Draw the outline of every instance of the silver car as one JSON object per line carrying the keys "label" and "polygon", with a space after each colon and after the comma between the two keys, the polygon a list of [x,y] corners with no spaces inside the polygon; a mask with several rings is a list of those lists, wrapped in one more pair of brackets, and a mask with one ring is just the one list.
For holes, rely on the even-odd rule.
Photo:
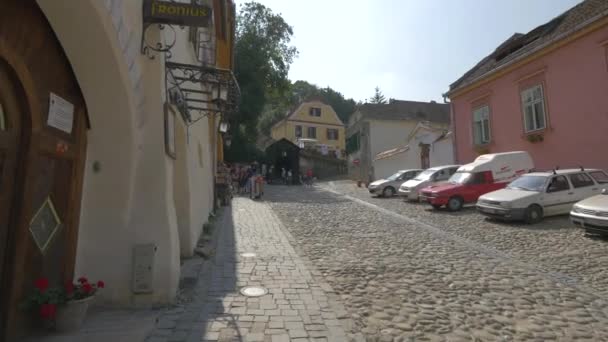
{"label": "silver car", "polygon": [[391,197],[395,195],[400,185],[405,181],[412,179],[418,175],[422,170],[420,169],[409,169],[407,170],[401,170],[386,179],[382,179],[372,182],[368,187],[370,194],[375,195],[386,197]]}
{"label": "silver car", "polygon": [[403,183],[399,188],[399,195],[410,201],[419,201],[419,191],[424,188],[435,183],[447,181],[457,170],[461,165],[448,165],[446,166],[441,166],[429,168],[418,174],[415,178]]}

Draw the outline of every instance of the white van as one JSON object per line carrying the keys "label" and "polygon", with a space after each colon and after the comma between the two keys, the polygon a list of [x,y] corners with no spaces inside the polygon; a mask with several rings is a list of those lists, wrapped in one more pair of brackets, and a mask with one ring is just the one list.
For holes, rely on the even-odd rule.
{"label": "white van", "polygon": [[436,209],[445,206],[452,211],[460,210],[464,204],[471,203],[475,203],[480,196],[489,192],[504,188],[508,183],[521,175],[531,171],[534,167],[532,159],[528,153],[523,151],[488,154],[482,155],[476,158],[474,162],[461,166],[453,176],[449,179],[447,183],[425,188],[420,191],[420,196],[423,201],[427,201]]}

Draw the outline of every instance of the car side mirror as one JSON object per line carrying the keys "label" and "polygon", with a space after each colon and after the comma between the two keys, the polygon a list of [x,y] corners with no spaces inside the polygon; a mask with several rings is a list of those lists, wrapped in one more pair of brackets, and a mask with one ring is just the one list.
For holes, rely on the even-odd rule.
{"label": "car side mirror", "polygon": [[547,189],[547,193],[549,193],[557,191],[557,187],[553,185],[550,185]]}

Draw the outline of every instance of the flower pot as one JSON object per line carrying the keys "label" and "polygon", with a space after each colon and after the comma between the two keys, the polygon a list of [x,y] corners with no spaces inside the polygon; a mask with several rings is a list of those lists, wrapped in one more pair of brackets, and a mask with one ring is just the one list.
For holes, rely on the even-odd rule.
{"label": "flower pot", "polygon": [[59,307],[57,311],[56,322],[56,330],[60,332],[65,332],[76,331],[80,329],[87,313],[90,302],[93,300],[94,296],[83,299],[68,302],[64,305]]}

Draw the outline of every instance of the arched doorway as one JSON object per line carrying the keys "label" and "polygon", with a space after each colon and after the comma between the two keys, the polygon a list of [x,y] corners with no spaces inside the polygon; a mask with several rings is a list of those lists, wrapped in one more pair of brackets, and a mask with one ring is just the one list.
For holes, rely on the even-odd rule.
{"label": "arched doorway", "polygon": [[[0,92],[0,105],[2,109],[0,117],[0,197],[0,316],[0,340],[11,341],[35,328],[37,314],[20,310],[20,304],[31,289],[36,278],[47,277],[52,285],[60,285],[72,280],[76,253],[83,169],[86,151],[86,137],[87,121],[84,101],[70,65],[45,17],[33,0],[0,0]],[[25,38],[22,32],[29,32]]]}

